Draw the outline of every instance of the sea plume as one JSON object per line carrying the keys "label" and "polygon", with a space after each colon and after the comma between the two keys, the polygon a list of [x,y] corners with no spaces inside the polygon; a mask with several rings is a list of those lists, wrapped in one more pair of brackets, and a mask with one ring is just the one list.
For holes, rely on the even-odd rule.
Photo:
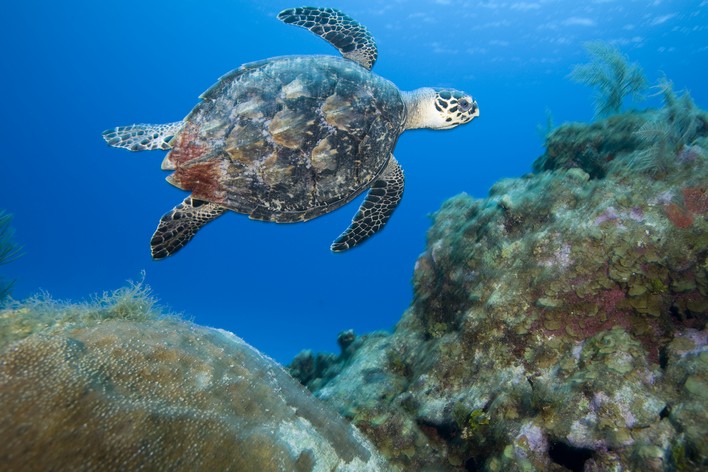
{"label": "sea plume", "polygon": [[669,171],[672,165],[678,160],[678,156],[691,145],[698,136],[707,123],[705,115],[695,104],[689,93],[685,91],[679,95],[674,92],[672,82],[665,78],[661,78],[657,86],[659,94],[663,95],[664,107],[655,114],[654,118],[648,121],[635,133],[637,138],[643,143],[640,150],[634,154],[629,164],[630,168],[636,171],[657,175]]}
{"label": "sea plume", "polygon": [[589,63],[574,66],[569,76],[573,80],[596,89],[597,93],[595,98],[596,116],[601,117],[610,115],[620,112],[625,97],[631,95],[636,99],[640,98],[639,94],[646,86],[646,81],[640,65],[634,63],[630,64],[627,57],[615,47],[605,42],[597,41],[585,43],[585,47],[592,59]]}

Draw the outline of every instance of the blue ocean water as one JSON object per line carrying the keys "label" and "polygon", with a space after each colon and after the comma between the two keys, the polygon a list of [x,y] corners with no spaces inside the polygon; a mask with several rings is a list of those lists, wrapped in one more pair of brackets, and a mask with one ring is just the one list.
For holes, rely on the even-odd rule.
{"label": "blue ocean water", "polygon": [[[142,277],[162,303],[199,323],[230,330],[280,362],[287,363],[301,349],[336,351],[336,333],[351,328],[360,333],[392,328],[412,299],[411,279],[416,258],[424,249],[429,217],[446,199],[463,191],[481,198],[498,179],[524,175],[543,148],[536,126],[545,123],[548,108],[557,123],[593,119],[593,91],[566,78],[573,64],[587,61],[582,43],[592,40],[610,41],[641,66],[652,84],[663,74],[674,82],[676,90],[688,89],[699,107],[708,107],[708,1],[508,1],[418,0],[326,1],[321,4],[341,9],[367,26],[377,40],[380,55],[374,70],[407,91],[422,86],[451,86],[470,92],[478,101],[481,113],[471,124],[448,131],[409,131],[400,138],[395,153],[406,174],[405,198],[384,230],[364,244],[340,255],[329,252],[329,243],[347,227],[361,200],[308,223],[289,225],[255,222],[243,215],[227,214],[202,229],[193,241],[176,256],[158,262],[151,260],[148,243],[160,217],[187,195],[164,181],[167,173],[159,169],[164,152],[132,153],[107,147],[100,135],[105,128],[139,122],[172,122],[183,118],[218,77],[246,62],[286,54],[337,54],[333,48],[307,31],[282,24],[274,17],[281,9],[301,5],[283,1],[127,1],[116,3],[71,0],[63,2],[29,0],[4,6],[0,39],[3,45],[0,79],[4,93],[0,127],[0,207],[13,214],[17,241],[24,246],[24,257],[2,268],[2,275],[16,279],[13,297],[21,299],[44,290],[56,298],[79,300]],[[658,96],[628,107],[659,107]]]}

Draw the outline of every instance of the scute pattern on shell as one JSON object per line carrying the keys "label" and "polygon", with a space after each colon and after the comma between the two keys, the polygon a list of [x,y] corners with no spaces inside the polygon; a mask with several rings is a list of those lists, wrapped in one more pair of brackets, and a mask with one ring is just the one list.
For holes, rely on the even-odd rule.
{"label": "scute pattern on shell", "polygon": [[282,222],[307,220],[338,208],[365,190],[384,169],[405,121],[405,107],[399,91],[392,83],[345,59],[327,56],[294,56],[271,59],[246,65],[228,74],[202,95],[203,101],[185,118],[185,128],[175,139],[173,149],[166,159],[177,170],[167,179],[174,185],[193,192],[193,197],[217,203],[238,212],[249,214],[252,218]]}

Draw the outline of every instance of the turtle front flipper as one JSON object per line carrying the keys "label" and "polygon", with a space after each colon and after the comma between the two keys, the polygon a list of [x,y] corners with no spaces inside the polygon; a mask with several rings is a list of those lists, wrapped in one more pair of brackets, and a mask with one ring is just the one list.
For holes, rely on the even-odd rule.
{"label": "turtle front flipper", "polygon": [[187,197],[184,201],[162,217],[157,229],[151,239],[151,251],[153,259],[162,259],[175,253],[187,244],[201,227],[219,216],[225,211],[223,207],[214,203]]}
{"label": "turtle front flipper", "polygon": [[278,19],[286,23],[306,28],[327,41],[340,51],[343,56],[358,63],[370,71],[377,58],[377,48],[373,37],[366,28],[347,15],[340,11],[332,8],[312,7],[302,7],[284,10],[278,14]]}
{"label": "turtle front flipper", "polygon": [[123,148],[133,151],[159,150],[167,150],[171,149],[170,140],[179,132],[183,126],[183,122],[174,122],[165,124],[137,124],[126,126],[121,126],[104,131],[102,135],[105,141],[112,147]]}
{"label": "turtle front flipper", "polygon": [[332,244],[330,249],[335,252],[340,252],[351,248],[373,235],[385,225],[402,198],[404,187],[404,177],[402,168],[392,155],[386,168],[382,174],[374,181],[364,201],[346,231],[339,236]]}

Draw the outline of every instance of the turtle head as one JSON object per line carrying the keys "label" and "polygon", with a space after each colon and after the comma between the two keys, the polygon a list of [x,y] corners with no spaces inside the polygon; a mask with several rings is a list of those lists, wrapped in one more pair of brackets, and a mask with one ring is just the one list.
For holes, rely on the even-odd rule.
{"label": "turtle head", "polygon": [[406,103],[408,114],[406,125],[406,129],[424,128],[437,129],[448,129],[469,122],[479,115],[479,109],[476,101],[469,94],[453,89],[442,88],[438,89],[430,88],[423,88],[410,92],[402,92]]}

